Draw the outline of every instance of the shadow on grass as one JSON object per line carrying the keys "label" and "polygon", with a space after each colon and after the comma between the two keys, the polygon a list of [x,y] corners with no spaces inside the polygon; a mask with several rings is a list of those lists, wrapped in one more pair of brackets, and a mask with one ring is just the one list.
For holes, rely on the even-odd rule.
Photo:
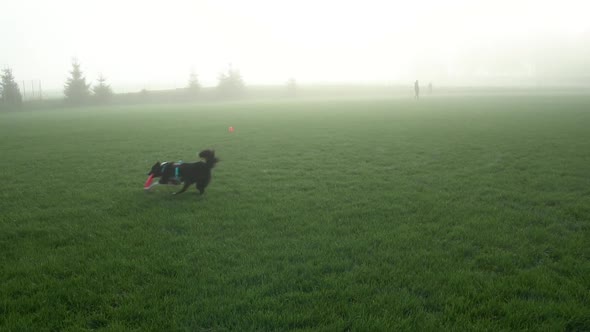
{"label": "shadow on grass", "polygon": [[203,200],[207,195],[206,193],[202,195],[194,189],[192,191],[189,187],[185,192],[178,194],[174,193],[178,191],[183,187],[179,185],[177,186],[170,186],[170,188],[166,187],[159,190],[154,190],[148,191],[141,189],[142,192],[137,194],[137,198],[142,198],[151,202],[156,201],[170,202],[179,201],[184,201],[188,199],[199,201]]}
{"label": "shadow on grass", "polygon": [[171,194],[182,187],[178,186],[174,188],[159,188],[159,190],[146,191],[142,188],[126,190],[125,192],[121,192],[114,194],[118,197],[112,197],[110,206],[108,207],[107,214],[113,217],[138,218],[150,218],[151,215],[174,215],[176,211],[183,211],[192,210],[197,206],[201,205],[206,199],[207,194],[201,195],[194,190],[175,195]]}

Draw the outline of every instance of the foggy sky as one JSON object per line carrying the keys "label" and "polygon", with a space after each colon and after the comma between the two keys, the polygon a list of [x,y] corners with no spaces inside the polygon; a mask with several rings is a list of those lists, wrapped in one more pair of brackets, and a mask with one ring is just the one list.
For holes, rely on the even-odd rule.
{"label": "foggy sky", "polygon": [[450,85],[525,84],[556,82],[563,84],[590,84],[590,1],[507,1],[432,0],[406,1],[336,1],[304,0],[286,1],[272,0],[148,1],[0,0],[2,15],[0,22],[0,67],[12,67],[17,80],[41,80],[45,89],[62,89],[74,56],[79,60],[88,81],[94,81],[102,72],[117,93],[138,88],[164,88],[185,86],[192,68],[204,86],[215,85],[218,74],[230,63],[241,71],[248,84],[284,84],[291,76],[301,83],[361,82],[366,83],[404,83],[416,79]]}

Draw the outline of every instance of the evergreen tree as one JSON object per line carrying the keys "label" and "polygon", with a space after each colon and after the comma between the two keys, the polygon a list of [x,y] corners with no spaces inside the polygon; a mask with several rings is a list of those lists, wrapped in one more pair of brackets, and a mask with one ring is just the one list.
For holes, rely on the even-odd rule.
{"label": "evergreen tree", "polygon": [[82,72],[80,69],[80,65],[75,58],[72,63],[73,70],[70,73],[71,77],[67,79],[64,90],[66,101],[72,104],[82,104],[88,101],[90,94],[90,84],[86,84],[86,78],[82,76]]}
{"label": "evergreen tree", "polygon": [[99,85],[95,85],[93,88],[94,95],[96,100],[101,103],[104,103],[108,101],[112,98],[113,94],[112,90],[110,86],[110,85],[105,84],[106,80],[106,78],[101,74],[100,74],[98,80],[97,78],[98,84]]}
{"label": "evergreen tree", "polygon": [[198,78],[197,74],[193,71],[191,71],[187,88],[188,93],[192,95],[197,95],[200,90],[201,87]]}
{"label": "evergreen tree", "polygon": [[245,86],[241,75],[239,71],[234,69],[230,66],[227,73],[221,73],[219,77],[218,90],[221,96],[227,98],[233,98],[241,96],[245,90]]}
{"label": "evergreen tree", "polygon": [[2,71],[0,86],[0,100],[3,106],[7,108],[12,107],[19,107],[22,103],[22,96],[18,85],[15,81],[11,69],[7,68]]}

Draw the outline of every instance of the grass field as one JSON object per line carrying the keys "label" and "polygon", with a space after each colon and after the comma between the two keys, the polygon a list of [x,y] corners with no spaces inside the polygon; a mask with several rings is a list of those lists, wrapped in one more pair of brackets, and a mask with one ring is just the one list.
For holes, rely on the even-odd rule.
{"label": "grass field", "polygon": [[[0,331],[71,331],[90,330],[185,331],[266,330],[385,331],[474,330],[590,331],[590,96],[473,97],[409,100],[327,100],[74,109],[0,114]],[[179,196],[169,195],[175,189],[162,186],[147,194],[141,189],[149,167],[157,160],[195,160],[199,149],[214,147],[221,159],[205,196],[198,196],[194,188]],[[237,129],[232,135],[226,131],[229,125]]]}

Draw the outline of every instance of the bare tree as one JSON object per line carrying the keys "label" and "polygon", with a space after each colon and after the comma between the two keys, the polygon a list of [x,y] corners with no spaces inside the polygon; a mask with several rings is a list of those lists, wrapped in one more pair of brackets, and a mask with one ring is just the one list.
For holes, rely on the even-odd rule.
{"label": "bare tree", "polygon": [[187,90],[189,94],[194,95],[198,94],[201,88],[200,83],[199,83],[197,74],[192,70],[191,70],[188,83]]}
{"label": "bare tree", "polygon": [[297,84],[295,79],[294,78],[290,78],[287,82],[287,96],[291,97],[295,97],[297,94]]}

